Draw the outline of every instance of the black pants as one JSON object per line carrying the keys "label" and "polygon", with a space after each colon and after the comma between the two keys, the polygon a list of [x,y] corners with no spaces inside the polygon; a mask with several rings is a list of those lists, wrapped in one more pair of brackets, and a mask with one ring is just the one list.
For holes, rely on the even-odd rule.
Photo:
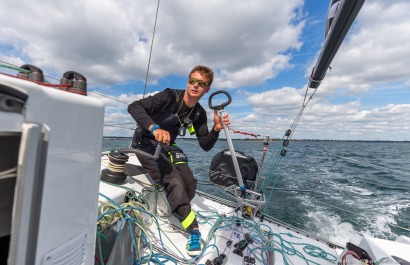
{"label": "black pants", "polygon": [[[197,181],[188,165],[189,164],[174,164],[168,159],[163,152],[157,160],[138,154],[136,154],[141,164],[150,176],[158,183],[164,185],[168,200],[174,215],[182,222],[188,216],[191,211],[190,201],[194,198],[197,185]],[[157,143],[150,139],[144,140],[138,144],[133,144],[133,147],[154,155]],[[187,229],[188,230],[199,226],[198,225],[196,218]],[[165,150],[169,146],[164,146]]]}

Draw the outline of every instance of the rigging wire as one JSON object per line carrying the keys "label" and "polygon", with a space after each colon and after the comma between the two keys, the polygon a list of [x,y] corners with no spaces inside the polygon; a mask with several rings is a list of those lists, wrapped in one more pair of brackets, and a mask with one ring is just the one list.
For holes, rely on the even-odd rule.
{"label": "rigging wire", "polygon": [[92,93],[94,93],[101,96],[108,98],[121,103],[128,105],[130,103],[127,103],[123,101],[117,99],[106,95],[99,92],[93,91],[89,91]]}
{"label": "rigging wire", "polygon": [[294,132],[295,131],[298,124],[305,109],[308,104],[313,97],[314,94],[316,93],[317,89],[314,89],[314,91],[309,97],[309,98],[307,97],[309,89],[309,86],[306,86],[306,89],[303,103],[301,108],[295,119],[290,127],[291,133],[289,138],[288,139],[289,141],[292,137]]}
{"label": "rigging wire", "polygon": [[126,123],[120,123],[110,124],[106,124],[107,126],[110,125],[125,125],[134,124],[136,123],[128,122]]}
{"label": "rigging wire", "polygon": [[[282,149],[277,151],[276,156],[273,156],[274,161],[270,165],[274,165],[268,169],[267,177],[265,177],[263,183],[262,187],[270,187],[269,195],[267,197],[267,201],[270,201],[275,187],[280,175],[279,174],[280,170],[279,165],[281,161],[286,155],[287,151],[287,147],[293,135],[306,107],[313,97],[317,90],[318,89],[314,89],[313,93],[308,97],[309,86],[307,84],[303,102],[301,107],[292,124],[288,130],[287,130],[282,138]],[[267,191],[267,188],[261,188],[264,193]],[[266,204],[262,210],[266,210],[268,205]]]}
{"label": "rigging wire", "polygon": [[113,124],[114,125],[108,124],[104,124],[104,126],[109,127],[115,127],[129,130],[133,130],[134,132],[135,128],[133,128],[125,127]]}
{"label": "rigging wire", "polygon": [[151,43],[149,58],[148,64],[145,81],[144,85],[144,89],[143,98],[145,98],[146,92],[146,88],[149,72],[151,59],[153,46],[155,34],[157,21],[158,14],[159,8],[160,0],[158,0],[157,4],[156,15],[155,19],[154,26]]}

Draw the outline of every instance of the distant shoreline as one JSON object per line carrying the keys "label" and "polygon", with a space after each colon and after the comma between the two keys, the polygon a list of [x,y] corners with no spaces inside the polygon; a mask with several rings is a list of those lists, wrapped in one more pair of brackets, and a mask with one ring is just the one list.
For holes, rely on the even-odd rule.
{"label": "distant shoreline", "polygon": [[[405,140],[401,141],[395,140],[330,140],[308,139],[292,139],[289,141],[298,142],[367,142],[384,143],[382,142],[391,143],[410,143],[410,141]],[[131,140],[132,138],[133,137],[112,136],[103,136],[104,141],[105,140]],[[232,139],[232,141],[254,141],[261,142],[265,140],[266,139],[258,138],[257,139],[251,138],[247,138],[243,139]],[[283,141],[280,139],[276,138],[274,139],[270,139],[270,142],[274,142]],[[196,138],[182,138],[185,140],[196,140]],[[218,140],[226,141],[225,137]]]}

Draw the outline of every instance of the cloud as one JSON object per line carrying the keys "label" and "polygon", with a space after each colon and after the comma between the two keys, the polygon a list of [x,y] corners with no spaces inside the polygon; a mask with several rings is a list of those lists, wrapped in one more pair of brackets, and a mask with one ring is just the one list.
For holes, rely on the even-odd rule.
{"label": "cloud", "polygon": [[[8,55],[9,50],[0,49],[0,58],[19,64],[23,61],[33,64],[59,75],[69,69],[74,69],[86,76],[91,84],[112,84],[132,79],[144,81],[148,62],[156,9],[156,2],[137,1],[81,1],[67,2],[44,0],[29,2],[18,0],[8,0],[3,2],[0,14],[2,45],[7,44],[14,51],[13,56]],[[234,3],[226,1],[207,2],[182,0],[169,2],[162,2],[159,11],[150,70],[150,83],[167,75],[184,75],[191,67],[199,62],[210,65],[216,70],[224,71],[224,78],[245,75],[236,86],[252,83],[258,83],[273,76],[286,66],[289,56],[278,54],[301,47],[301,43],[298,38],[305,24],[297,11],[304,5],[302,0],[252,2],[241,0]],[[258,70],[263,70],[266,75],[260,75],[252,80],[251,76]],[[272,15],[272,10],[282,10]]]}
{"label": "cloud", "polygon": [[323,88],[321,93],[331,93],[344,87],[349,93],[357,94],[368,91],[373,87],[384,83],[400,81],[404,83],[410,74],[410,68],[405,66],[410,59],[410,34],[403,34],[410,27],[410,2],[406,1],[373,1],[365,3],[357,19],[357,23],[353,25],[352,31],[342,45],[332,64],[332,71],[328,73],[323,83]]}
{"label": "cloud", "polygon": [[[48,68],[58,73],[62,73],[66,69],[75,69],[86,75],[92,83],[106,83],[125,80],[132,73],[142,76],[146,68],[137,63],[130,64],[129,57],[134,56],[132,61],[147,61],[146,45],[141,45],[138,37],[148,30],[147,23],[138,25],[136,20],[145,18],[144,8],[138,7],[131,1],[120,4],[114,1],[104,1],[100,3],[93,1],[76,1],[72,2],[50,1],[46,0],[33,2],[15,0],[2,3],[1,20],[2,27],[0,31],[3,39],[28,58],[30,62],[43,68]],[[135,14],[132,10],[138,10],[137,16]],[[153,12],[147,12],[149,16]],[[129,9],[125,8],[129,4]]]}
{"label": "cloud", "polygon": [[248,102],[257,110],[255,111],[267,113],[269,112],[272,113],[289,109],[289,108],[294,109],[294,105],[302,104],[304,94],[302,90],[298,90],[290,87],[283,87],[283,88],[275,90],[268,91],[256,94],[250,95],[248,98]]}
{"label": "cloud", "polygon": [[270,62],[268,62],[262,65],[256,66],[245,67],[238,71],[230,72],[227,70],[222,70],[219,74],[214,83],[214,87],[219,88],[236,88],[242,86],[260,84],[266,80],[275,77],[280,71],[290,67],[289,64],[289,56],[278,54],[273,57]]}
{"label": "cloud", "polygon": [[[255,93],[248,96],[248,101],[252,108],[254,113],[242,118],[236,119],[234,125],[235,129],[239,130],[254,129],[253,133],[268,135],[272,137],[281,138],[287,129],[291,128],[295,122],[297,124],[294,138],[313,139],[358,140],[403,140],[408,139],[407,135],[410,128],[410,104],[389,104],[378,107],[367,108],[358,100],[348,102],[341,104],[335,104],[326,100],[326,98],[314,98],[306,104],[300,120],[297,118],[302,108],[302,102],[305,102],[304,97],[306,90],[287,87],[260,93]],[[249,125],[248,120],[252,120],[253,125]],[[308,92],[307,100],[312,93]]]}

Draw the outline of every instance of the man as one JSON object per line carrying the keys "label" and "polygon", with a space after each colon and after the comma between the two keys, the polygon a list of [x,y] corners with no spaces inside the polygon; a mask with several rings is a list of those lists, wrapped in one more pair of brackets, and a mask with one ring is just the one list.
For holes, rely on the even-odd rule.
{"label": "man", "polygon": [[160,156],[156,161],[140,155],[137,156],[142,165],[154,180],[164,185],[172,212],[180,221],[182,226],[190,235],[187,245],[187,253],[192,256],[200,255],[202,249],[199,228],[195,215],[191,208],[190,202],[194,198],[197,185],[197,181],[189,167],[186,155],[174,143],[178,135],[184,136],[187,129],[190,134],[195,134],[202,149],[208,151],[213,147],[218,138],[220,132],[223,128],[223,122],[227,127],[230,123],[227,114],[221,119],[214,110],[214,123],[210,132],[207,125],[207,116],[203,107],[199,104],[199,100],[208,92],[213,81],[213,72],[208,66],[194,66],[189,75],[186,90],[167,89],[152,96],[136,101],[129,105],[128,111],[137,122],[138,126],[133,138],[132,146],[148,153],[154,154],[158,142],[163,143],[163,152],[167,156]]}

